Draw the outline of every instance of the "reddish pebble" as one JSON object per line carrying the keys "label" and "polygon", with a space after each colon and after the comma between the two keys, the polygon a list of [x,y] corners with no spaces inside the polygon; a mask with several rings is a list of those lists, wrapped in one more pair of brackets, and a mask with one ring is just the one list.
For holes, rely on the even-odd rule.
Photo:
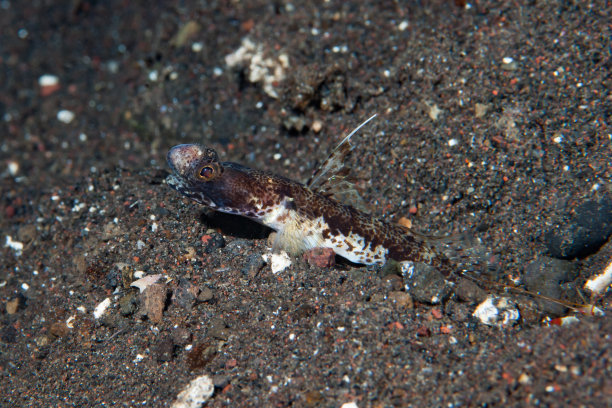
{"label": "reddish pebble", "polygon": [[390,329],[396,329],[400,330],[404,328],[404,325],[397,321],[389,324],[388,327]]}
{"label": "reddish pebble", "polygon": [[439,319],[441,319],[443,316],[441,310],[438,308],[433,308],[431,311],[432,314],[434,318]]}
{"label": "reddish pebble", "polygon": [[231,359],[226,362],[226,368],[233,368],[237,366],[237,360],[235,359]]}
{"label": "reddish pebble", "polygon": [[54,75],[50,74],[47,74],[40,76],[38,81],[40,88],[40,92],[41,96],[45,97],[50,95],[55,92],[61,88],[58,77]]}
{"label": "reddish pebble", "polygon": [[207,244],[212,237],[211,235],[203,235],[201,238],[201,240],[203,244]]}
{"label": "reddish pebble", "polygon": [[7,218],[12,218],[15,214],[15,208],[9,205],[5,209],[5,214]]}
{"label": "reddish pebble", "polygon": [[335,265],[335,255],[334,251],[330,248],[314,248],[304,253],[303,257],[310,265],[319,267],[323,268],[327,267],[331,267]]}
{"label": "reddish pebble", "polygon": [[53,85],[43,86],[40,88],[40,92],[41,96],[45,97],[50,95],[59,90],[62,87],[58,84]]}
{"label": "reddish pebble", "polygon": [[450,334],[452,330],[452,329],[447,326],[444,326],[440,327],[440,332],[443,334]]}
{"label": "reddish pebble", "polygon": [[431,336],[431,332],[430,329],[424,326],[422,326],[417,329],[416,334],[419,337],[429,337]]}
{"label": "reddish pebble", "polygon": [[398,224],[405,228],[410,229],[412,228],[412,223],[410,219],[403,217],[401,217],[398,222]]}
{"label": "reddish pebble", "polygon": [[411,208],[410,206],[409,213],[414,215],[417,214],[418,210],[418,208],[416,206],[412,206]]}

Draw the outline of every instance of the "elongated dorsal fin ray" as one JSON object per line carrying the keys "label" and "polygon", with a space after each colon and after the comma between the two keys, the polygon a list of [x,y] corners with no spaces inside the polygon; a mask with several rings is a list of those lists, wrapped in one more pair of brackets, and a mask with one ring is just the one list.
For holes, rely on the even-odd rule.
{"label": "elongated dorsal fin ray", "polygon": [[375,118],[378,114],[374,114],[361,124],[345,137],[342,141],[332,152],[329,156],[314,172],[306,184],[307,187],[317,192],[332,198],[337,201],[347,203],[356,208],[362,210],[366,209],[363,201],[354,185],[353,181],[349,179],[350,168],[346,167],[345,162],[348,157],[355,147],[351,142],[351,137],[369,122]]}

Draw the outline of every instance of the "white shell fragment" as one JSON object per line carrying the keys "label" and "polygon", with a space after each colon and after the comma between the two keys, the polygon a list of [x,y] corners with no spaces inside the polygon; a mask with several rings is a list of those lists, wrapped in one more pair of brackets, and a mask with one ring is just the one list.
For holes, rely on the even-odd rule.
{"label": "white shell fragment", "polygon": [[14,241],[11,236],[7,235],[6,238],[5,242],[5,246],[11,248],[14,252],[15,250],[15,256],[21,256],[24,247],[23,243],[18,241]]}
{"label": "white shell fragment", "polygon": [[19,169],[20,167],[18,162],[13,160],[10,160],[7,164],[8,171],[11,176],[16,176],[19,171]]}
{"label": "white shell fragment", "polygon": [[473,316],[480,320],[483,324],[502,328],[510,326],[517,322],[520,317],[520,314],[514,302],[507,297],[501,297],[490,295],[479,305],[473,313]]}
{"label": "white shell fragment", "polygon": [[585,285],[585,288],[588,289],[595,294],[599,294],[603,292],[612,282],[612,260],[607,266],[602,273],[588,280]]}
{"label": "white shell fragment", "polygon": [[57,118],[60,122],[68,124],[74,120],[75,116],[75,115],[72,111],[66,110],[59,110],[57,114]]}
{"label": "white shell fragment", "polygon": [[137,287],[141,293],[149,286],[157,282],[163,275],[161,274],[157,274],[153,275],[148,275],[141,278],[135,281],[130,284],[131,287]]}
{"label": "white shell fragment", "polygon": [[75,328],[74,327],[74,323],[76,319],[76,315],[71,315],[66,321],[66,326],[71,329]]}
{"label": "white shell fragment", "polygon": [[170,406],[173,408],[199,408],[213,395],[214,389],[214,385],[212,380],[208,375],[203,375],[196,378],[189,383],[178,395],[176,401]]}
{"label": "white shell fragment", "polygon": [[279,253],[275,253],[262,255],[262,257],[265,262],[270,264],[272,273],[276,274],[284,270],[291,265],[291,261],[289,256],[284,250]]}
{"label": "white shell fragment", "polygon": [[427,106],[428,110],[428,116],[429,116],[431,120],[436,121],[439,117],[443,110],[438,107],[437,104],[433,103],[427,103],[426,101],[425,105]]}
{"label": "white shell fragment", "polygon": [[95,319],[99,319],[101,317],[105,314],[107,309],[110,305],[111,303],[111,299],[107,297],[101,302],[96,306],[93,312],[93,315]]}
{"label": "white shell fragment", "polygon": [[278,98],[278,94],[275,88],[276,84],[284,79],[286,71],[289,67],[289,59],[286,53],[281,54],[274,57],[266,57],[263,44],[256,44],[248,38],[244,38],[240,47],[234,52],[225,57],[226,64],[230,67],[240,66],[248,68],[248,80],[253,83],[262,82],[264,92],[273,98]]}
{"label": "white shell fragment", "polygon": [[44,87],[54,86],[58,85],[59,81],[59,78],[55,75],[49,74],[45,74],[40,76],[38,80],[39,86]]}

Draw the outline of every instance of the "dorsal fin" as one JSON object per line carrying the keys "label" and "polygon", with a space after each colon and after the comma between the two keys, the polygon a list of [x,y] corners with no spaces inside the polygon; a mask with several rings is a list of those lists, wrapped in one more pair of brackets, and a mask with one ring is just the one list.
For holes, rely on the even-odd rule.
{"label": "dorsal fin", "polygon": [[342,141],[332,152],[329,156],[314,172],[306,184],[309,188],[319,193],[335,199],[337,201],[349,204],[354,207],[361,210],[366,210],[365,204],[356,189],[354,183],[349,179],[350,168],[345,166],[345,161],[355,147],[350,140],[353,135],[378,115],[376,113],[361,124],[342,140]]}

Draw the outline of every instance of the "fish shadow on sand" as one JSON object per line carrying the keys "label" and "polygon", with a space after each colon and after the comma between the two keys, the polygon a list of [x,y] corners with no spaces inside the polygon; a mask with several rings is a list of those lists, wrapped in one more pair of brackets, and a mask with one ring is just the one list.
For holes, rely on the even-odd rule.
{"label": "fish shadow on sand", "polygon": [[212,211],[205,211],[200,214],[200,221],[209,228],[216,229],[220,231],[223,235],[244,239],[267,239],[269,235],[274,230],[257,222],[246,218],[242,216]]}

